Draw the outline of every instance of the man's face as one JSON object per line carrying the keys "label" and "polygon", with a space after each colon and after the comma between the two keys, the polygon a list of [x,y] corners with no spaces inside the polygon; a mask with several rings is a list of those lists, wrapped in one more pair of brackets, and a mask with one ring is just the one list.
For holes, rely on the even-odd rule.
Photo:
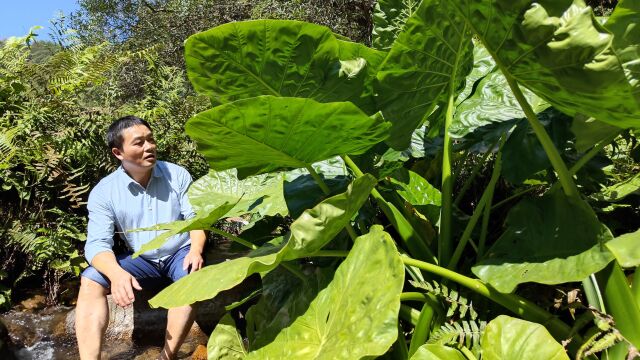
{"label": "man's face", "polygon": [[152,133],[145,125],[135,125],[122,131],[123,141],[122,149],[114,148],[112,150],[113,154],[121,161],[124,168],[130,171],[151,169],[154,165],[156,161],[156,143]]}

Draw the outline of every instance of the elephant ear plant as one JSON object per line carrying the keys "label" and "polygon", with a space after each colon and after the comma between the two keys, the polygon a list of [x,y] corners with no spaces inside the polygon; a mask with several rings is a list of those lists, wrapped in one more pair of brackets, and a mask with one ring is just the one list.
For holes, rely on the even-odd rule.
{"label": "elephant ear plant", "polygon": [[[579,0],[518,0],[470,1],[425,0],[421,1],[379,1],[374,42],[381,51],[347,41],[321,26],[296,21],[262,20],[226,24],[192,36],[185,43],[187,73],[196,91],[210,98],[213,108],[191,117],[185,129],[209,163],[212,172],[194,183],[188,193],[197,215],[194,219],[156,226],[149,230],[166,230],[142,251],[159,246],[171,235],[197,228],[211,230],[249,249],[245,256],[206,267],[176,282],[149,301],[153,306],[174,307],[209,299],[238,284],[251,274],[260,274],[263,281],[260,300],[247,311],[247,327],[237,328],[230,316],[223,318],[208,343],[209,359],[354,359],[378,357],[405,359],[515,359],[526,353],[551,359],[588,356],[611,346],[602,357],[622,359],[640,347],[640,280],[631,287],[622,269],[640,266],[638,232],[615,236],[591,206],[607,197],[583,194],[576,184],[576,173],[621,134],[632,140],[640,127],[640,83],[637,77],[639,9],[634,1],[621,1],[609,20],[600,20]],[[577,319],[557,316],[515,292],[526,283],[555,285],[580,282],[591,309]],[[454,199],[456,160],[471,155],[473,146],[460,147],[475,137],[491,137],[482,160],[494,159],[490,178],[470,209],[459,204],[470,196],[466,191],[480,170],[477,166]],[[505,181],[522,182],[543,170],[546,182],[513,195],[510,200],[529,194],[499,219],[493,201],[497,186]],[[426,161],[427,147],[436,154],[441,182],[432,185],[416,164]],[[238,236],[213,227],[219,219],[239,216],[253,220]],[[311,193],[289,191],[293,183],[309,177],[324,194],[319,201],[298,201]],[[338,186],[319,170],[336,161],[349,169],[346,188]],[[524,138],[539,159],[534,170],[526,162],[514,177],[513,167],[520,150]],[[268,221],[289,216],[293,221],[279,235],[255,236]],[[572,119],[577,141],[563,142],[548,129],[558,129]],[[468,297],[485,304],[483,325],[479,327]],[[443,135],[441,144],[415,134]],[[631,179],[625,183],[631,195],[640,188]],[[603,318],[616,325],[603,329]],[[293,204],[307,204],[305,209],[293,210]],[[385,169],[390,158],[397,163]],[[434,281],[442,286],[420,285]]]}

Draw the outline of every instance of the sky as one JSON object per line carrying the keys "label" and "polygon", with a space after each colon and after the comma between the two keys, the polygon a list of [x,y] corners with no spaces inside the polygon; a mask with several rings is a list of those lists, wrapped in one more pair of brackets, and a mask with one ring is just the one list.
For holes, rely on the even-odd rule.
{"label": "sky", "polygon": [[39,25],[44,27],[37,31],[38,39],[45,40],[49,39],[50,25],[49,20],[55,17],[60,10],[66,15],[69,15],[72,11],[78,9],[77,0],[0,0],[0,39],[5,39],[12,36],[22,36],[26,35],[32,26]]}

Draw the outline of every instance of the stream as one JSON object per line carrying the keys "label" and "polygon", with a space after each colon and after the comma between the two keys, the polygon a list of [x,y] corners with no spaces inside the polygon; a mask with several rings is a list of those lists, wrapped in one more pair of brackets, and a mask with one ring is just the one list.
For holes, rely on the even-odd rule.
{"label": "stream", "polygon": [[[57,306],[49,308],[32,311],[12,310],[0,315],[0,319],[6,326],[9,331],[9,335],[13,344],[13,353],[17,360],[72,360],[79,359],[75,336],[67,334],[66,323],[66,318],[72,307]],[[140,360],[155,359],[161,348],[157,346],[142,346],[127,340],[107,341],[103,343],[102,359],[135,359]],[[178,359],[187,359],[203,340],[189,337],[180,349]]]}

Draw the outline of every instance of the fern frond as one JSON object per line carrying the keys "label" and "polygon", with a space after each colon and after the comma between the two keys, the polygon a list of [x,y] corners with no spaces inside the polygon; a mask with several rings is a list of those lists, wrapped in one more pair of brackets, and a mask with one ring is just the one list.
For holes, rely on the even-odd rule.
{"label": "fern frond", "polygon": [[458,312],[460,318],[464,318],[467,314],[471,320],[477,320],[478,314],[474,308],[472,302],[465,297],[456,289],[447,287],[446,285],[441,284],[436,281],[431,282],[421,281],[423,282],[409,281],[416,288],[425,290],[429,293],[441,298],[448,303],[446,318],[451,318]]}
{"label": "fern frond", "polygon": [[486,326],[486,321],[460,321],[462,322],[446,323],[432,333],[427,343],[446,345],[453,345],[464,346],[470,349],[479,348],[480,340]]}
{"label": "fern frond", "polygon": [[17,134],[19,130],[18,126],[10,129],[0,129],[0,169],[8,167],[8,163],[11,159],[16,153],[17,149],[14,144],[14,139]]}

